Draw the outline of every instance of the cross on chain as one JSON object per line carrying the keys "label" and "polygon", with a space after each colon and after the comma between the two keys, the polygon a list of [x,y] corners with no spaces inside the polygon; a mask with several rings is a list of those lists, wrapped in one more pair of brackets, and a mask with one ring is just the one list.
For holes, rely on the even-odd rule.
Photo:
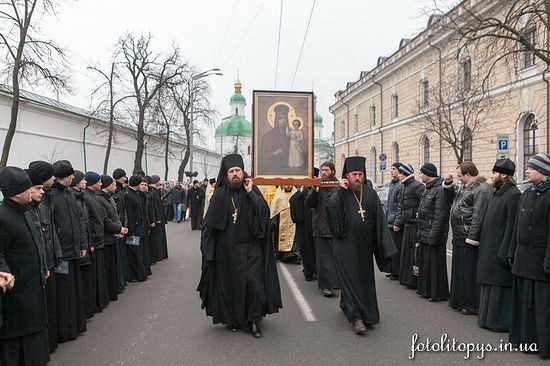
{"label": "cross on chain", "polygon": [[234,225],[237,221],[237,209],[235,209],[234,213],[232,214],[233,220]]}
{"label": "cross on chain", "polygon": [[360,204],[358,212],[360,214],[362,221],[365,221],[365,218],[364,213],[366,212],[362,207]]}

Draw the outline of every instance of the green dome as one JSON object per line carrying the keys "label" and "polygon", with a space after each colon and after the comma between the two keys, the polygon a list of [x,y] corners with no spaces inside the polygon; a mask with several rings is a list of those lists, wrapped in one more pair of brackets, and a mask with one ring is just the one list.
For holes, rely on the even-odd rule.
{"label": "green dome", "polygon": [[234,136],[252,136],[252,124],[243,117],[237,115],[226,121],[222,122],[222,125],[218,126],[215,132],[215,137]]}
{"label": "green dome", "polygon": [[230,98],[230,102],[233,103],[246,103],[246,99],[245,98],[241,93],[242,92],[237,92]]}
{"label": "green dome", "polygon": [[314,125],[319,126],[317,125],[322,125],[323,119],[321,115],[315,110],[314,113]]}

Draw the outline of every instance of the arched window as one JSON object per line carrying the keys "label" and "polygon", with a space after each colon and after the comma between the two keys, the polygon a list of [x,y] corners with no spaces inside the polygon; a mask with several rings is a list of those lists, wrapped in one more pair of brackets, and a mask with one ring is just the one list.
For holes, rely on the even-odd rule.
{"label": "arched window", "polygon": [[471,71],[472,66],[470,57],[465,57],[460,61],[459,72],[459,81],[460,91],[464,94],[468,94],[471,89],[471,82],[472,74],[471,76],[472,69]]}
{"label": "arched window", "polygon": [[473,138],[471,129],[469,127],[465,127],[462,132],[462,143],[463,161],[472,161],[473,159],[473,146],[472,142]]}
{"label": "arched window", "polygon": [[392,144],[391,150],[392,152],[392,162],[394,163],[399,162],[399,147],[398,143],[394,141]]}
{"label": "arched window", "polygon": [[430,162],[430,143],[429,138],[425,135],[423,135],[420,140],[420,166],[422,166],[427,163]]}
{"label": "arched window", "polygon": [[536,119],[534,114],[530,113],[527,117],[524,124],[523,129],[523,159],[525,168],[530,158],[538,153],[539,139],[539,133],[538,122]]}
{"label": "arched window", "polygon": [[370,171],[367,173],[370,173],[370,178],[374,184],[375,181],[376,183],[376,177],[377,161],[377,157],[376,148],[373,146],[370,151]]}

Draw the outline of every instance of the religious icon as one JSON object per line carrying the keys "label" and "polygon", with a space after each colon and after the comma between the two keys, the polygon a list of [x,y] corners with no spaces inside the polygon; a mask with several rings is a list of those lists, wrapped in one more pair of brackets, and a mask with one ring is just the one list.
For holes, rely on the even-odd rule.
{"label": "religious icon", "polygon": [[313,172],[313,93],[306,92],[253,91],[253,134],[254,140],[253,147],[252,170],[253,177],[274,178],[300,178],[311,177]]}

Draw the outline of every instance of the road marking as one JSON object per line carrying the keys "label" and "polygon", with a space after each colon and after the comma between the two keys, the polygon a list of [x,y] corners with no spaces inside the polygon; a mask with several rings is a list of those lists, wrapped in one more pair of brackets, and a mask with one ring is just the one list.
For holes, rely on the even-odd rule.
{"label": "road marking", "polygon": [[447,256],[452,257],[452,249],[447,249],[446,252]]}
{"label": "road marking", "polygon": [[285,265],[279,262],[278,265],[279,271],[285,279],[289,287],[297,305],[300,310],[305,321],[318,321],[310,305],[298,287],[295,281]]}

